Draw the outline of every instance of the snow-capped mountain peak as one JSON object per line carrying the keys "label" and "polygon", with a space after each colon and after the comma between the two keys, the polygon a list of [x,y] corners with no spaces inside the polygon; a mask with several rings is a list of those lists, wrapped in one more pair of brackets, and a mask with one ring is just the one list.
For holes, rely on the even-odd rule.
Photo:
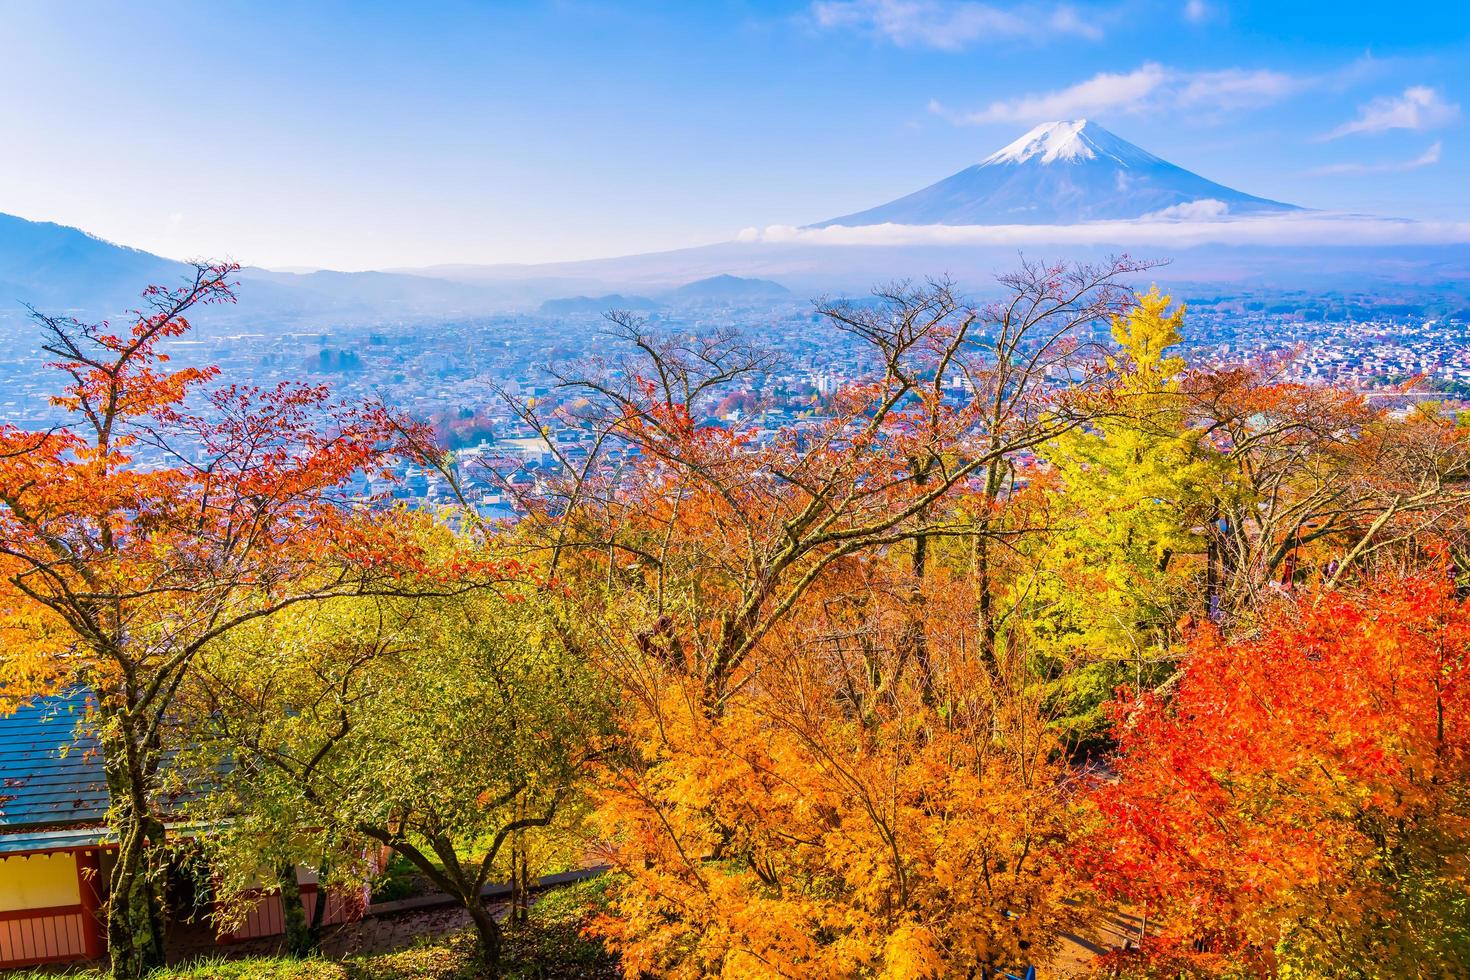
{"label": "snow-capped mountain peak", "polygon": [[1040,124],[1015,141],[983,160],[981,166],[1024,163],[1033,159],[1044,165],[1060,161],[1073,162],[1106,158],[1126,167],[1161,163],[1158,158],[1123,140],[1097,124],[1081,119]]}
{"label": "snow-capped mountain peak", "polygon": [[1165,220],[1206,220],[1220,217],[1297,210],[1294,206],[1232,189],[1170,163],[1117,136],[1093,122],[1084,119],[1043,123],[982,161],[936,183],[882,205],[817,224],[854,226],[882,224],[934,225],[1057,224],[1150,217]]}

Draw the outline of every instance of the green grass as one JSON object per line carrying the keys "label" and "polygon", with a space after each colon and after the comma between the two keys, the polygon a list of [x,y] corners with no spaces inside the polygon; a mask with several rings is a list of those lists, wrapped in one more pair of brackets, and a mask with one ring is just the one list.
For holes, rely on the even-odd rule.
{"label": "green grass", "polygon": [[[184,966],[171,967],[151,974],[151,980],[257,980],[351,980],[352,976],[345,964],[321,959],[296,960],[282,957],[254,957],[237,960],[217,959],[203,960]],[[69,980],[106,980],[109,974],[98,970],[68,971],[64,968],[51,968],[8,974],[6,980],[58,980],[63,977]]]}
{"label": "green grass", "polygon": [[[203,960],[154,972],[150,980],[471,980],[482,975],[475,960],[475,943],[471,932],[424,939],[419,945],[392,953],[354,957],[339,961],[322,958],[257,957]],[[619,976],[615,960],[599,943],[581,936],[582,927],[606,902],[607,880],[596,879],[548,891],[531,909],[529,922],[519,927],[506,924],[502,975],[508,980],[610,980]],[[108,980],[102,971],[49,968],[4,975],[6,980]]]}
{"label": "green grass", "polygon": [[[471,936],[462,934],[427,941],[415,947],[391,953],[353,958],[343,962],[346,980],[470,980],[481,975],[474,958],[474,944]],[[316,980],[313,976],[301,980]]]}
{"label": "green grass", "polygon": [[507,928],[505,976],[510,980],[559,980],[616,978],[620,976],[616,959],[597,941],[582,936],[582,929],[594,915],[606,907],[610,880],[605,876],[548,891],[530,908],[530,921],[523,929]]}

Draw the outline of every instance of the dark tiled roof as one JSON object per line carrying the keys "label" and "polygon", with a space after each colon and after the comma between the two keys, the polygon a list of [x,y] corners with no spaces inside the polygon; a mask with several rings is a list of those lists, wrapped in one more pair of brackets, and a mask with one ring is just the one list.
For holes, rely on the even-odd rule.
{"label": "dark tiled roof", "polygon": [[41,829],[103,823],[109,803],[100,751],[95,736],[78,730],[91,700],[85,690],[31,701],[8,716],[0,717],[0,836]]}

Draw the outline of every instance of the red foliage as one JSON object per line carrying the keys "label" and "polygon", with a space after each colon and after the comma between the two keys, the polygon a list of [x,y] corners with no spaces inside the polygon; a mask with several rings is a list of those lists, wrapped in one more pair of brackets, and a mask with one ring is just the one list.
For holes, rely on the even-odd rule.
{"label": "red foliage", "polygon": [[1268,612],[1262,628],[1251,638],[1230,643],[1210,627],[1194,637],[1181,683],[1172,698],[1151,695],[1118,707],[1118,780],[1097,793],[1107,829],[1096,843],[1100,882],[1111,892],[1164,922],[1163,934],[1144,949],[1157,963],[1212,972],[1226,962],[1273,971],[1284,961],[1336,966],[1365,955],[1382,964],[1401,956],[1416,964],[1455,954],[1455,930],[1442,924],[1466,901],[1467,846],[1470,842],[1470,604],[1458,598],[1442,575],[1380,580],[1361,592],[1321,591]]}

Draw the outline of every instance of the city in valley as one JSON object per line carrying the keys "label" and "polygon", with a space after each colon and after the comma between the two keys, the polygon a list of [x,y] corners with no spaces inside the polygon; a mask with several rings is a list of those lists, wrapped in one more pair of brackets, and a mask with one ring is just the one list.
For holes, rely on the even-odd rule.
{"label": "city in valley", "polygon": [[[594,349],[612,360],[628,346],[614,336],[607,316],[625,296],[546,300],[540,309],[470,317],[312,320],[284,325],[267,317],[257,321],[239,310],[176,345],[174,357],[180,364],[218,365],[230,379],[266,386],[302,380],[329,385],[336,396],[349,400],[382,399],[427,422],[453,455],[456,476],[486,517],[514,517],[523,492],[558,469],[548,439],[575,460],[584,458],[591,435],[584,427],[560,423],[556,409],[582,396],[561,390],[550,368],[583,362]],[[1470,398],[1470,295],[1381,296],[1228,294],[1215,290],[1178,295],[1189,309],[1180,353],[1200,367],[1254,361],[1271,364],[1282,378],[1347,387],[1373,403],[1397,408],[1430,400],[1452,415]],[[729,329],[780,354],[772,369],[721,392],[703,422],[752,432],[757,443],[782,428],[825,419],[826,399],[841,387],[869,376],[876,369],[869,351],[818,313],[818,300],[766,281],[753,281],[754,296],[676,301],[632,312],[653,332],[698,335]],[[58,419],[32,321],[12,312],[0,337],[0,419],[27,427],[49,426]],[[395,474],[357,486],[358,497],[444,506],[455,496],[441,472],[403,463]],[[542,432],[525,421],[515,403],[529,398],[538,401],[547,426]],[[1107,324],[1098,324],[1095,340],[1106,340]]]}

